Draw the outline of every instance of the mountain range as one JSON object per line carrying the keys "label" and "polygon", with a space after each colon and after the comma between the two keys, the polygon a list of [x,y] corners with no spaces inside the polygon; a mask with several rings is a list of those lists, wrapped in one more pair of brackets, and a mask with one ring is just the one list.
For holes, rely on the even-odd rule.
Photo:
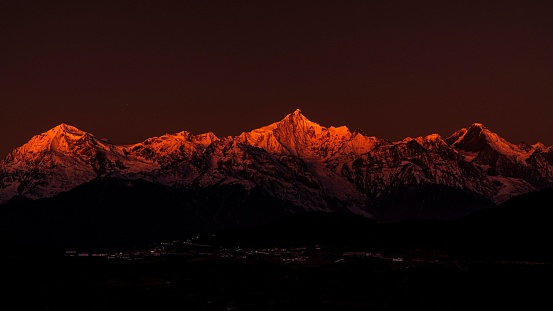
{"label": "mountain range", "polygon": [[409,219],[456,219],[478,210],[495,206],[517,196],[553,186],[553,147],[541,144],[510,143],[478,122],[461,129],[444,138],[437,134],[392,141],[367,135],[360,130],[352,131],[345,126],[326,127],[309,120],[298,108],[277,122],[236,136],[218,137],[210,132],[196,135],[186,131],[149,138],[142,142],[128,145],[118,145],[70,125],[62,124],[32,138],[25,144],[15,149],[0,162],[0,203],[5,211],[20,208],[63,210],[69,214],[81,209],[81,214],[121,208],[128,214],[142,210],[144,220],[152,213],[161,213],[176,225],[198,227],[198,222],[219,227],[256,225],[285,215],[305,211],[327,211],[362,215],[383,222],[396,222]]}

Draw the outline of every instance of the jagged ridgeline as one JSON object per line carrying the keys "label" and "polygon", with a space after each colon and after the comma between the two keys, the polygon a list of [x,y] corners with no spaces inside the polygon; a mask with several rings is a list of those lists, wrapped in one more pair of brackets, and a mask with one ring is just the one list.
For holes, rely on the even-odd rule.
{"label": "jagged ridgeline", "polygon": [[553,148],[540,144],[512,144],[477,122],[444,139],[437,134],[395,141],[369,136],[359,130],[352,131],[345,126],[322,126],[306,118],[299,109],[277,122],[233,137],[218,138],[214,133],[194,134],[185,131],[154,137],[133,145],[117,145],[67,124],[62,124],[44,133],[35,136],[27,143],[11,152],[0,164],[0,201],[4,210],[32,207],[35,212],[46,213],[45,209],[62,209],[64,213],[75,214],[95,225],[86,215],[99,221],[101,213],[116,213],[115,219],[125,221],[124,215],[135,215],[137,223],[161,227],[167,221],[177,227],[174,233],[191,232],[206,225],[220,227],[253,225],[268,222],[287,214],[305,211],[328,211],[363,215],[386,223],[416,218],[456,219],[479,209],[494,206],[518,195],[551,186],[553,182]]}

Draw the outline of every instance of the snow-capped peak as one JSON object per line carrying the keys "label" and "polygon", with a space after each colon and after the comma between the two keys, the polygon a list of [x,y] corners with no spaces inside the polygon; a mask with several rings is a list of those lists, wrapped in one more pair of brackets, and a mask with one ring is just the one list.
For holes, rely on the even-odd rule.
{"label": "snow-capped peak", "polygon": [[92,135],[73,126],[63,123],[53,128],[33,137],[25,144],[13,150],[0,164],[5,175],[2,177],[19,176],[17,180],[8,184],[9,185],[0,197],[1,202],[17,194],[32,198],[50,197],[55,194],[72,188],[90,180],[101,174],[114,170],[116,165],[124,166],[122,160],[115,164],[116,159],[125,159],[116,154],[116,146],[104,140],[97,139]]}
{"label": "snow-capped peak", "polygon": [[544,143],[538,142],[536,143],[532,145],[531,144],[531,148],[536,149],[546,150],[548,147],[543,144]]}
{"label": "snow-capped peak", "polygon": [[469,128],[468,133],[472,131],[479,134],[479,136],[484,138],[490,147],[501,153],[506,154],[510,154],[514,151],[521,151],[515,145],[507,141],[501,137],[497,134],[491,131],[480,123],[475,123]]}
{"label": "snow-capped peak", "polygon": [[414,139],[421,145],[427,149],[430,149],[438,147],[445,147],[446,145],[445,141],[442,138],[439,134],[434,133],[429,135],[418,137]]}
{"label": "snow-capped peak", "polygon": [[494,135],[497,136],[480,123],[473,123],[468,129],[464,128],[457,131],[448,138],[446,140],[450,145],[457,149],[467,152],[479,152],[484,148],[489,145],[489,141],[491,140],[487,138]]}
{"label": "snow-capped peak", "polygon": [[215,141],[219,139],[214,133],[210,131],[210,132],[199,134],[194,136],[193,139],[196,143],[200,144],[204,148],[208,146]]}
{"label": "snow-capped peak", "polygon": [[239,142],[261,148],[273,153],[291,154],[297,156],[302,156],[312,158],[326,158],[330,156],[340,148],[346,140],[351,139],[352,135],[351,131],[345,126],[336,127],[332,126],[327,128],[309,120],[308,118],[304,116],[300,109],[296,109],[294,112],[287,115],[279,121],[252,131],[243,133],[237,137]]}
{"label": "snow-capped peak", "polygon": [[66,124],[67,123],[62,123],[45,132],[40,135],[44,135],[48,137],[53,137],[61,135],[74,135],[75,137],[79,137],[83,135],[87,134],[87,132],[81,130],[74,126]]}
{"label": "snow-capped peak", "polygon": [[60,124],[54,127],[47,132],[54,131],[65,132],[63,131],[71,132],[82,132],[82,131],[74,126],[64,123],[60,123]]}
{"label": "snow-capped peak", "polygon": [[302,125],[303,122],[306,126],[314,126],[318,128],[322,127],[318,124],[309,120],[307,117],[305,117],[300,109],[296,109],[295,111],[289,114],[284,118],[280,121],[276,123],[279,124],[290,124],[294,126]]}
{"label": "snow-capped peak", "polygon": [[92,135],[77,128],[77,127],[63,123],[47,131],[33,137],[25,144],[15,150],[22,154],[35,154],[46,151],[66,153],[70,153],[75,145],[80,141],[92,139]]}
{"label": "snow-capped peak", "polygon": [[515,145],[515,144],[509,142],[497,134],[491,131],[481,123],[474,123],[467,129],[464,128],[456,132],[446,140],[447,143],[463,153],[468,153],[472,154],[471,160],[478,153],[486,148],[490,148],[500,154],[519,161],[524,161],[535,149],[539,147],[539,144],[530,145],[524,144]]}

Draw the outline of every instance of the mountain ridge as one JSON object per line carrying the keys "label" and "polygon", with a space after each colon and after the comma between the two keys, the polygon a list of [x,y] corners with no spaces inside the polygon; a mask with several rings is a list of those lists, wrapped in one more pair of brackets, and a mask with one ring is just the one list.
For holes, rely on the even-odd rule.
{"label": "mountain ridge", "polygon": [[[306,118],[299,108],[277,122],[234,136],[218,137],[211,132],[196,134],[185,131],[150,138],[135,144],[117,145],[67,124],[63,123],[41,134],[33,136],[27,143],[15,149],[0,162],[0,203],[5,203],[17,196],[31,199],[48,198],[99,178],[118,176],[128,179],[143,179],[153,183],[180,189],[214,189],[220,186],[236,185],[248,192],[255,188],[265,196],[274,198],[301,210],[346,211],[371,217],[387,215],[383,220],[396,221],[391,213],[385,210],[391,204],[386,198],[394,197],[395,210],[405,204],[405,210],[396,210],[397,215],[413,215],[408,211],[410,203],[396,200],[399,192],[406,197],[428,197],[430,189],[440,189],[446,193],[465,193],[470,197],[479,197],[490,204],[500,204],[511,197],[553,185],[553,148],[540,144],[512,144],[478,122],[459,130],[444,139],[438,134],[431,134],[393,142],[367,135],[360,130],[350,131],[347,126],[325,127]],[[422,216],[448,215],[446,210]],[[467,211],[475,208],[468,206]]]}

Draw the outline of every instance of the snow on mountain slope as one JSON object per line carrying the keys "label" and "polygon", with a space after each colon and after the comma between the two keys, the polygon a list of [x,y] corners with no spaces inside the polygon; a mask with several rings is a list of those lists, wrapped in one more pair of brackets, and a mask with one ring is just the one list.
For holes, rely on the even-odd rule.
{"label": "snow on mountain slope", "polygon": [[497,202],[502,202],[511,197],[526,193],[532,188],[539,188],[544,186],[551,185],[553,174],[552,160],[548,155],[549,149],[539,142],[531,145],[525,143],[513,144],[488,129],[480,123],[474,123],[468,129],[464,128],[456,132],[445,140],[450,146],[464,156],[465,161],[469,162],[487,174],[496,187],[497,192],[493,199]]}
{"label": "snow on mountain slope", "polygon": [[347,141],[351,139],[352,134],[346,126],[334,127],[327,128],[309,120],[297,109],[280,121],[264,127],[248,132],[243,133],[237,137],[240,142],[246,144],[264,149],[269,152],[280,154],[288,154],[304,158],[321,159],[326,159],[339,150],[340,147]]}
{"label": "snow on mountain slope", "polygon": [[122,148],[103,140],[98,139],[89,133],[82,131],[75,127],[65,124],[61,124],[48,131],[33,137],[26,144],[13,150],[0,164],[0,203],[5,201],[16,195],[21,195],[33,199],[51,196],[60,192],[68,190],[93,179],[100,175],[116,171],[128,174],[152,170],[158,167],[155,163],[136,159],[130,159],[122,153]]}
{"label": "snow on mountain slope", "polygon": [[182,131],[174,134],[166,134],[159,137],[148,138],[143,142],[128,146],[123,148],[123,153],[134,159],[140,159],[146,161],[151,161],[159,165],[159,169],[150,171],[144,178],[153,181],[166,185],[186,185],[192,183],[195,178],[205,169],[204,153],[207,147],[219,139],[211,132],[195,135],[186,131]]}
{"label": "snow on mountain slope", "polygon": [[166,134],[159,137],[150,138],[140,143],[129,146],[124,149],[126,153],[149,160],[154,160],[162,166],[170,165],[171,163],[185,159],[189,159],[201,153],[214,141],[219,140],[212,132],[196,135],[186,131],[182,131],[175,134]]}
{"label": "snow on mountain slope", "polygon": [[258,189],[264,194],[278,199],[289,204],[308,210],[327,211],[345,208],[345,204],[338,206],[331,206],[328,200],[333,197],[327,193],[318,178],[310,169],[308,164],[301,159],[291,155],[270,153],[258,147],[251,146],[231,137],[227,137],[214,142],[207,148],[205,156],[209,164],[205,171],[196,179],[195,186],[201,188],[223,185],[240,185],[248,191],[254,188]]}
{"label": "snow on mountain slope", "polygon": [[492,132],[480,123],[473,123],[468,129],[464,128],[456,132],[446,140],[450,141],[452,146],[459,150],[476,153],[482,151],[483,148],[488,147],[502,155],[518,161],[522,163],[539,144],[532,148],[532,146],[525,146],[528,148],[521,148],[521,145],[516,145],[509,142],[495,133]]}
{"label": "snow on mountain slope", "polygon": [[398,142],[382,145],[361,156],[349,167],[343,167],[342,172],[347,177],[370,198],[376,198],[390,191],[399,186],[429,184],[450,186],[488,195],[493,195],[493,188],[484,174],[470,165],[465,165],[461,157],[448,147],[444,141],[437,135],[431,135],[426,137],[408,138]]}
{"label": "snow on mountain slope", "polygon": [[336,172],[329,162],[342,163],[346,160],[350,160],[370,150],[380,143],[380,140],[374,137],[367,137],[359,130],[352,133],[346,126],[336,127],[324,127],[306,118],[298,108],[280,121],[253,131],[243,133],[235,139],[243,144],[263,149],[274,155],[286,155],[299,157],[306,167],[299,173],[316,181],[322,193],[343,203],[343,207],[357,214],[369,215],[363,208],[366,197],[352,184],[343,176]]}

